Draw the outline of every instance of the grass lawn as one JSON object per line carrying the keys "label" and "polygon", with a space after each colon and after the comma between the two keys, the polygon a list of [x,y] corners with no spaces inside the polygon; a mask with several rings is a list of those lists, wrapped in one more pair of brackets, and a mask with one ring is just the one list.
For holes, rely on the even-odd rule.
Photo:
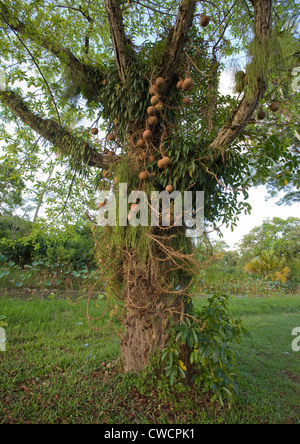
{"label": "grass lawn", "polygon": [[[191,391],[167,393],[162,387],[153,388],[143,395],[136,386],[135,375],[121,375],[118,362],[120,341],[118,335],[119,327],[117,321],[108,322],[110,318],[109,314],[98,322],[99,331],[91,330],[85,316],[85,304],[72,306],[65,299],[22,299],[15,297],[0,297],[0,315],[6,315],[7,351],[0,353],[0,423],[102,423],[115,424],[154,423],[161,424],[174,423],[178,424],[217,423],[300,423],[300,352],[293,352],[291,346],[293,338],[291,332],[296,327],[300,327],[300,302],[298,297],[271,298],[265,299],[253,298],[235,299],[231,301],[231,311],[237,318],[242,316],[254,339],[245,339],[238,347],[241,378],[241,393],[230,409],[209,403],[206,397]],[[94,310],[103,311],[103,301],[94,301]]]}

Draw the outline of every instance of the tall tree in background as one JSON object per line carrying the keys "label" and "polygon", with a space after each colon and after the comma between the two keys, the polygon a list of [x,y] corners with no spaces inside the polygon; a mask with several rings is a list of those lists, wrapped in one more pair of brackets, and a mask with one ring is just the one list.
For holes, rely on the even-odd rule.
{"label": "tall tree in background", "polygon": [[239,245],[239,248],[245,260],[247,261],[254,257],[259,256],[263,251],[274,252],[279,257],[286,257],[288,260],[296,258],[299,254],[300,250],[299,240],[300,232],[300,219],[295,217],[290,217],[285,220],[278,217],[271,219],[266,219],[261,226],[253,228],[248,234],[244,236]]}
{"label": "tall tree in background", "polygon": [[[123,1],[117,0],[89,1],[59,0],[55,3],[36,0],[0,1],[1,65],[6,71],[6,86],[1,88],[0,95],[3,140],[8,141],[12,137],[6,124],[14,122],[22,150],[29,131],[51,145],[56,154],[68,158],[71,170],[82,178],[88,177],[90,169],[98,169],[98,187],[118,191],[118,183],[127,182],[129,190],[163,190],[168,185],[182,192],[186,190],[205,192],[205,219],[213,224],[234,222],[239,213],[248,208],[246,202],[238,203],[238,193],[247,197],[247,189],[252,183],[251,173],[257,162],[263,174],[267,174],[262,165],[267,152],[270,161],[278,162],[278,152],[263,141],[270,128],[258,122],[262,142],[258,150],[247,140],[258,134],[254,116],[258,115],[261,123],[267,111],[270,120],[282,105],[280,87],[267,83],[276,77],[277,70],[289,72],[296,62],[297,43],[289,27],[283,26],[297,9],[292,1],[281,2],[269,0],[220,0],[213,2],[189,0],[175,1]],[[125,334],[122,343],[122,357],[125,371],[139,371],[148,363],[153,352],[164,347],[169,337],[169,328],[172,323],[178,324],[187,315],[191,315],[189,291],[195,271],[200,266],[195,259],[192,243],[185,236],[185,227],[174,227],[171,219],[170,227],[108,227],[97,235],[97,247],[110,290],[124,305]],[[241,50],[247,51],[249,60],[246,72],[237,73],[237,98],[223,97],[218,90],[223,57],[235,55]],[[89,129],[70,128],[75,113],[94,121],[93,126],[106,132],[105,141],[92,136]],[[287,76],[283,86],[289,90],[292,80]],[[183,360],[188,351],[182,348]]]}

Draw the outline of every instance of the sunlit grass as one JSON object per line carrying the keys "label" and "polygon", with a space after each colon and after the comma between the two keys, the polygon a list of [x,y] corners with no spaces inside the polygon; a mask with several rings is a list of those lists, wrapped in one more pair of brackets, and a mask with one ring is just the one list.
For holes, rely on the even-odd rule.
{"label": "sunlit grass", "polygon": [[[254,298],[232,299],[230,305],[234,316],[243,317],[245,323],[252,333],[253,339],[245,339],[238,348],[241,377],[239,397],[230,409],[210,404],[205,396],[192,390],[167,392],[163,387],[153,388],[145,395],[141,395],[136,387],[136,375],[122,376],[119,360],[120,352],[120,326],[118,321],[112,319],[109,312],[95,324],[100,331],[92,330],[86,318],[86,302],[73,306],[63,299],[22,300],[18,299],[0,298],[0,314],[6,315],[7,352],[0,352],[0,423],[160,423],[271,423],[300,422],[300,353],[291,351],[292,329],[300,325],[300,303],[297,297],[276,298]],[[103,300],[92,299],[92,315],[104,314],[105,304]],[[206,300],[200,299],[195,304],[204,304]]]}

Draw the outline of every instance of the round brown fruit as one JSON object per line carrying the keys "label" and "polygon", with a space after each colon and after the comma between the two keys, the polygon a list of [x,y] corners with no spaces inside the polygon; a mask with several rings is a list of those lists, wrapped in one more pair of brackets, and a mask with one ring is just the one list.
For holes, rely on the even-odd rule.
{"label": "round brown fruit", "polygon": [[278,111],[280,107],[280,103],[279,102],[275,102],[271,104],[270,108],[273,112],[277,112]]}
{"label": "round brown fruit", "polygon": [[149,91],[150,95],[154,95],[158,93],[159,91],[159,87],[156,85],[152,85],[149,89]]}
{"label": "round brown fruit", "polygon": [[165,165],[169,165],[171,163],[171,159],[167,156],[164,156],[163,159],[162,159],[165,164]]}
{"label": "round brown fruit", "polygon": [[203,27],[207,27],[210,21],[210,17],[205,15],[202,15],[200,22],[201,26]]}
{"label": "round brown fruit", "polygon": [[181,88],[182,90],[183,80],[179,80],[177,83],[176,87],[178,87],[176,88],[180,90]]}
{"label": "round brown fruit", "polygon": [[160,100],[158,96],[157,95],[153,95],[153,97],[151,99],[151,104],[154,106],[158,104]]}
{"label": "round brown fruit", "polygon": [[143,152],[139,154],[139,158],[141,161],[145,159],[146,158],[146,154],[147,153]]}
{"label": "round brown fruit", "polygon": [[107,138],[109,141],[114,141],[115,139],[115,135],[113,134],[109,134]]}
{"label": "round brown fruit", "polygon": [[146,141],[147,140],[151,139],[153,135],[151,130],[145,130],[143,133],[143,137]]}
{"label": "round brown fruit", "polygon": [[153,163],[155,160],[154,156],[150,155],[148,158],[148,162],[151,163]]}
{"label": "round brown fruit", "polygon": [[143,139],[139,139],[137,142],[137,146],[140,148],[144,147],[145,145],[145,143]]}
{"label": "round brown fruit", "polygon": [[166,168],[167,165],[166,164],[164,160],[162,159],[160,159],[157,164],[158,166],[158,168],[162,169]]}
{"label": "round brown fruit", "polygon": [[108,82],[106,79],[102,81],[102,85],[104,86],[107,86]]}
{"label": "round brown fruit", "polygon": [[156,108],[153,106],[151,106],[147,108],[147,111],[148,115],[154,116],[156,112]]}
{"label": "round brown fruit", "polygon": [[184,105],[190,105],[191,103],[191,99],[188,97],[184,97],[183,102]]}
{"label": "round brown fruit", "polygon": [[260,120],[264,120],[266,117],[266,113],[264,111],[260,111],[258,114],[258,119]]}
{"label": "round brown fruit", "polygon": [[163,87],[165,83],[165,82],[164,78],[160,77],[158,77],[155,82],[156,86],[161,87]]}
{"label": "round brown fruit", "polygon": [[156,126],[158,123],[158,118],[155,116],[150,116],[148,119],[148,123],[153,126]]}
{"label": "round brown fruit", "polygon": [[91,132],[93,135],[97,135],[99,131],[97,128],[93,128],[92,127]]}
{"label": "round brown fruit", "polygon": [[149,175],[147,171],[142,171],[139,175],[139,179],[142,181],[144,181],[148,179],[149,179]]}
{"label": "round brown fruit", "polygon": [[183,81],[182,88],[185,92],[186,91],[190,90],[193,86],[193,80],[191,78],[187,78]]}
{"label": "round brown fruit", "polygon": [[171,185],[167,185],[165,189],[165,191],[169,192],[167,193],[172,193],[173,191],[173,186]]}

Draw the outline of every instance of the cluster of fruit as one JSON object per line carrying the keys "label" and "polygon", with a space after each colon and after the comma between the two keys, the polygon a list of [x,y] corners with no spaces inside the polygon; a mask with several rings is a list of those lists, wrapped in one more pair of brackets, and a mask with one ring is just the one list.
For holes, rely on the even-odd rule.
{"label": "cluster of fruit", "polygon": [[[152,129],[158,124],[158,120],[157,113],[163,109],[164,105],[161,99],[161,91],[165,85],[165,79],[161,77],[158,77],[153,85],[150,86],[149,91],[151,98],[151,105],[147,109],[148,118],[147,121]],[[144,149],[146,145],[153,137],[153,131],[150,129],[146,129],[143,133],[141,138],[137,142],[136,146],[140,149]],[[177,84],[177,89],[181,89],[186,92],[190,90],[193,86],[193,80],[188,77],[183,80],[179,80]],[[171,159],[167,156],[164,156],[158,160],[157,165],[159,169],[165,169],[171,163]],[[152,164],[155,160],[153,154],[147,155],[145,151],[141,151],[138,158],[142,161],[146,160]],[[140,180],[144,181],[148,179],[149,175],[147,171],[142,171],[139,176]],[[182,102],[187,105],[190,104],[190,97],[185,97]],[[173,189],[172,185],[168,185],[166,190],[172,193]]]}
{"label": "cluster of fruit", "polygon": [[[161,99],[161,92],[165,85],[165,79],[161,77],[158,77],[153,85],[150,86],[149,91],[151,98],[150,105],[147,109],[147,123],[151,129],[148,128],[143,131],[142,136],[137,140],[136,144],[137,148],[141,150],[139,154],[139,159],[144,162],[145,161],[151,163],[155,162],[155,158],[152,152],[147,153],[147,147],[149,149],[149,142],[153,137],[153,133],[155,128],[158,124],[158,119],[157,114],[163,109],[164,105]],[[157,165],[160,169],[164,169],[171,163],[171,159],[167,155],[158,160]],[[146,171],[142,171],[139,175],[140,180],[143,181],[149,179],[149,173]]]}

